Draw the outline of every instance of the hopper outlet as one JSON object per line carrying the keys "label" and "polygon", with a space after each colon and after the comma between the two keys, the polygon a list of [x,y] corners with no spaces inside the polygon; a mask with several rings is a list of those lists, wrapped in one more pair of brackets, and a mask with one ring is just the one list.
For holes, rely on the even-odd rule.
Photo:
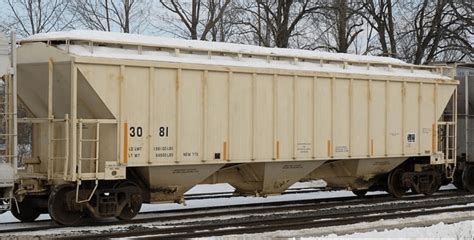
{"label": "hopper outlet", "polygon": [[137,172],[149,188],[149,196],[150,202],[181,202],[183,198],[184,193],[196,185],[201,183],[211,175],[224,166],[221,164],[214,164],[210,165],[186,165],[166,166],[162,166],[140,167],[136,168]]}
{"label": "hopper outlet", "polygon": [[244,195],[252,195],[263,196],[276,194],[280,194],[286,190],[292,185],[300,180],[312,171],[316,169],[324,163],[324,161],[295,161],[293,162],[278,162],[256,163],[240,164],[236,166],[221,170],[212,177],[211,178],[218,182],[227,182],[231,185],[236,188],[236,193]]}
{"label": "hopper outlet", "polygon": [[327,182],[327,187],[357,189],[366,189],[373,185],[375,181],[377,181],[379,176],[381,176],[391,171],[404,162],[408,158],[404,157],[400,157],[396,158],[378,158],[370,159],[348,160],[340,160],[327,162],[309,174],[306,178],[308,180],[316,180],[321,179]]}

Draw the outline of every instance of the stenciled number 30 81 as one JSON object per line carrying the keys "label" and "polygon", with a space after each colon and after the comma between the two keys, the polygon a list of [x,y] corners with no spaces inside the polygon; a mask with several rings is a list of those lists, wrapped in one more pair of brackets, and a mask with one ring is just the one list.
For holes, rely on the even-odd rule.
{"label": "stenciled number 30 81", "polygon": [[[142,137],[143,133],[143,131],[142,127],[130,127],[129,132],[130,137]],[[160,137],[168,137],[168,127],[160,127],[158,133]]]}

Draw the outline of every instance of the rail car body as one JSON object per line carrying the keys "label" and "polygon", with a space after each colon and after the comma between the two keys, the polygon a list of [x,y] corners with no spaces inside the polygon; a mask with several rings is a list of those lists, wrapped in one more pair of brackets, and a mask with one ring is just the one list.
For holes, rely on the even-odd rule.
{"label": "rail car body", "polygon": [[32,156],[22,162],[26,167],[19,172],[15,192],[18,203],[13,210],[22,221],[32,221],[40,212],[49,212],[52,218],[61,224],[73,224],[86,214],[97,218],[110,217],[129,219],[135,216],[143,202],[181,202],[186,191],[198,184],[226,182],[234,186],[238,194],[260,196],[279,194],[297,181],[324,179],[330,187],[345,187],[362,196],[368,190],[383,188],[399,198],[408,188],[421,193],[430,194],[453,177],[456,161],[456,112],[447,118],[443,113],[449,104],[456,110],[456,87],[458,83],[445,67],[414,66],[395,59],[284,49],[273,49],[232,44],[157,38],[135,35],[86,31],[38,34],[21,41],[17,59],[18,96],[34,117],[18,119],[18,124],[32,125]]}
{"label": "rail car body", "polygon": [[[460,189],[465,189],[471,192],[474,192],[474,124],[474,63],[453,63],[455,64],[448,64],[456,70],[456,75],[455,79],[459,81],[457,103],[458,122],[457,153],[457,167],[453,183]],[[453,112],[452,110],[450,109],[444,113],[449,119]]]}

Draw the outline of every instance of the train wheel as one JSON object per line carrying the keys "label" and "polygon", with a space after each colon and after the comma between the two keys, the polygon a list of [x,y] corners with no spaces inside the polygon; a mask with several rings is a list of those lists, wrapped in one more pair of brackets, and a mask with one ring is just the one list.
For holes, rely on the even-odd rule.
{"label": "train wheel", "polygon": [[453,180],[455,181],[452,182],[455,187],[460,190],[465,190],[463,185],[462,181]]}
{"label": "train wheel", "polygon": [[366,190],[360,189],[362,190],[352,190],[353,194],[355,194],[357,197],[362,198],[366,196],[364,195],[366,195],[368,191]]}
{"label": "train wheel", "polygon": [[425,195],[428,196],[434,195],[433,194],[439,190],[440,186],[440,185],[436,183],[432,183],[431,187],[426,191],[422,193]]}
{"label": "train wheel", "polygon": [[36,220],[39,216],[41,213],[39,209],[35,207],[34,200],[31,198],[25,197],[25,198],[22,202],[18,202],[16,203],[12,200],[11,211],[12,215],[16,218],[22,222],[32,222]]}
{"label": "train wheel", "polygon": [[474,165],[466,165],[463,171],[462,176],[462,180],[465,191],[466,190],[470,192],[474,192]]}
{"label": "train wheel", "polygon": [[402,180],[402,176],[404,172],[404,170],[400,168],[397,168],[390,173],[388,177],[387,185],[387,189],[390,194],[394,197],[399,198],[405,195],[406,191],[408,191],[408,188],[404,186]]}
{"label": "train wheel", "polygon": [[50,216],[54,221],[60,224],[65,225],[71,225],[76,224],[80,222],[84,214],[80,211],[72,211],[70,206],[74,203],[74,198],[71,196],[74,195],[75,190],[74,186],[70,185],[63,185],[55,188],[51,193],[48,202],[48,208]]}
{"label": "train wheel", "polygon": [[415,188],[416,187],[412,187],[410,188],[412,192],[412,193],[416,194],[420,194],[422,193]]}
{"label": "train wheel", "polygon": [[464,172],[461,170],[456,170],[454,175],[453,178],[452,184],[458,189],[461,190],[465,190],[463,184],[462,173]]}
{"label": "train wheel", "polygon": [[[134,218],[139,212],[141,208],[143,199],[142,196],[141,190],[135,183],[131,182],[122,182],[115,186],[115,187],[118,191],[122,188],[125,190],[120,195],[123,198],[122,201],[126,201],[128,202],[123,208],[121,212],[117,217],[118,219],[123,220],[129,220]],[[125,188],[127,189],[126,191]],[[128,198],[130,199],[125,199]]]}

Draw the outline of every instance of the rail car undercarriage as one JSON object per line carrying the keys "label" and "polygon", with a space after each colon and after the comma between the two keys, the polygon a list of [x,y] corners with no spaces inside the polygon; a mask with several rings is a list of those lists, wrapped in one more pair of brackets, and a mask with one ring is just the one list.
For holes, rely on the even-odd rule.
{"label": "rail car undercarriage", "polygon": [[[29,190],[23,189],[16,189],[18,205],[13,205],[12,212],[15,217],[24,222],[34,221],[42,213],[49,213],[52,219],[61,224],[70,225],[78,223],[86,218],[100,219],[114,217],[120,220],[129,220],[137,215],[143,203],[153,202],[152,195],[161,194],[160,202],[166,196],[168,202],[184,203],[183,195],[177,194],[177,188],[161,189],[153,189],[141,178],[136,169],[130,168],[127,173],[129,181],[102,181],[97,185],[92,181],[84,181],[78,190],[76,183],[67,183],[51,185],[46,181],[36,182],[32,185],[22,184],[22,187],[32,186]],[[429,158],[411,158],[398,165],[388,173],[380,174],[364,180],[364,176],[336,176],[339,180],[327,179],[328,187],[338,189],[342,187],[352,190],[357,196],[362,197],[369,191],[383,190],[388,192],[395,197],[402,197],[410,190],[415,193],[430,195],[437,191],[440,186],[450,182],[449,176],[451,169],[444,166],[434,166],[429,164]],[[239,189],[239,182],[236,186],[236,195],[247,196],[267,196],[279,193],[268,193],[258,192],[264,190],[255,188],[252,193],[247,189]],[[249,167],[242,164],[231,167],[239,171]],[[210,176],[210,179],[233,183],[228,179]],[[329,161],[321,166],[323,170],[338,161]],[[315,172],[308,175],[304,180],[310,180],[317,173],[317,169]],[[346,182],[340,179],[353,179]],[[26,195],[18,195],[22,191]],[[214,174],[222,175],[219,171]]]}

